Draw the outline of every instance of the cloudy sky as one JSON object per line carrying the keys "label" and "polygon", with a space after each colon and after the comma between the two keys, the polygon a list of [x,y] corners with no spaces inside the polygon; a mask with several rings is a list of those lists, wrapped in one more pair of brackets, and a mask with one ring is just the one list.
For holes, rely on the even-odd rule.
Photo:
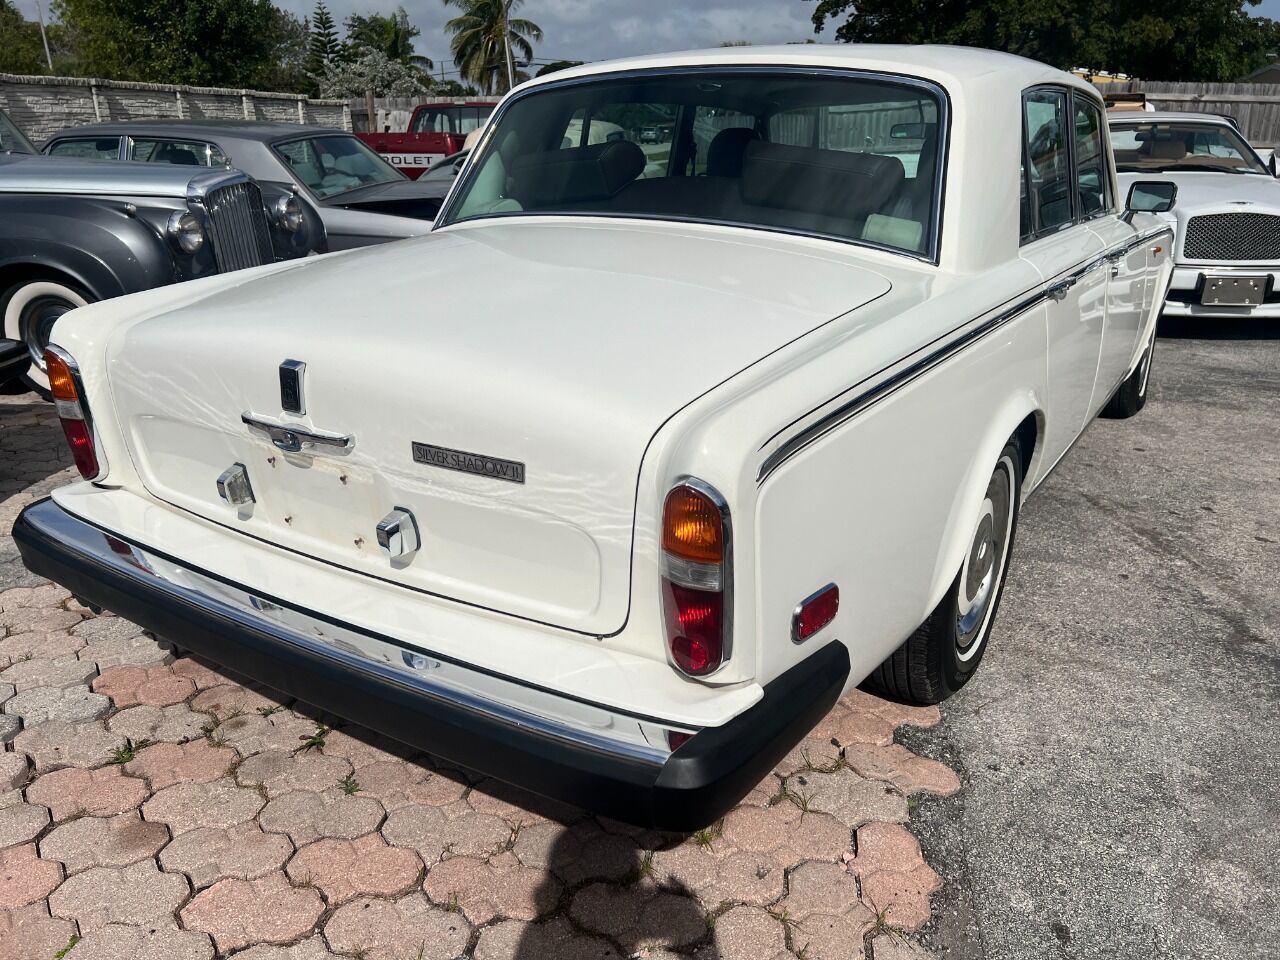
{"label": "cloudy sky", "polygon": [[[722,41],[745,40],[757,43],[799,41],[814,37],[810,16],[815,4],[810,0],[735,0],[729,3],[712,0],[526,0],[517,13],[538,23],[546,33],[544,42],[535,46],[535,56],[542,60],[560,59],[597,60],[631,55],[720,45]],[[417,50],[448,69],[452,68],[443,23],[458,11],[435,0],[325,0],[339,23],[352,11],[390,10],[401,2],[422,34],[416,42]],[[303,17],[311,12],[315,0],[277,0],[278,4]]]}

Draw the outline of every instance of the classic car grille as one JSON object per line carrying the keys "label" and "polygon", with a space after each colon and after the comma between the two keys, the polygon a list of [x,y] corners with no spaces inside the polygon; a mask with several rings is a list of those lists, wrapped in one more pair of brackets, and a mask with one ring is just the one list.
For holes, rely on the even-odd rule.
{"label": "classic car grille", "polygon": [[1183,249],[1184,257],[1191,260],[1220,261],[1280,261],[1280,216],[1255,213],[1228,213],[1197,216],[1189,220]]}
{"label": "classic car grille", "polygon": [[208,228],[214,254],[221,273],[274,262],[274,258],[269,229],[258,185],[246,182],[237,182],[210,191],[205,199]]}

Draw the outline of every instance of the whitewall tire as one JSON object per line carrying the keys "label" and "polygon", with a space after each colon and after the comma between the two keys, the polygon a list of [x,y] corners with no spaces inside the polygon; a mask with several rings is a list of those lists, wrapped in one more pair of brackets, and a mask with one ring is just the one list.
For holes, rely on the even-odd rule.
{"label": "whitewall tire", "polygon": [[3,336],[25,343],[32,358],[31,367],[20,377],[28,386],[47,398],[49,383],[44,367],[43,350],[48,343],[53,324],[61,315],[89,302],[84,293],[64,283],[47,280],[33,280],[17,284],[0,294],[0,304],[3,308]]}

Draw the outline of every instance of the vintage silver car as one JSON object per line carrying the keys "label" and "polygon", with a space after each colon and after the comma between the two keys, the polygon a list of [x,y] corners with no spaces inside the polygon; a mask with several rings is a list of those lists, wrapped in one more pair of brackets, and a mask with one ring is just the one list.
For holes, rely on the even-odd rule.
{"label": "vintage silver car", "polygon": [[[325,230],[314,207],[285,186],[257,183],[245,173],[224,168],[202,169],[45,157],[0,112],[0,356],[0,385],[48,393],[44,354],[53,324],[62,314],[86,303],[182,281],[327,251]],[[15,341],[25,346],[29,363],[12,363]]]}
{"label": "vintage silver car", "polygon": [[244,171],[261,183],[276,182],[294,186],[314,204],[323,218],[331,250],[343,250],[427,233],[453,180],[412,181],[352,134],[337,129],[288,123],[211,120],[171,120],[105,123],[73,128],[55,135],[43,146],[46,154],[167,164],[233,167]]}

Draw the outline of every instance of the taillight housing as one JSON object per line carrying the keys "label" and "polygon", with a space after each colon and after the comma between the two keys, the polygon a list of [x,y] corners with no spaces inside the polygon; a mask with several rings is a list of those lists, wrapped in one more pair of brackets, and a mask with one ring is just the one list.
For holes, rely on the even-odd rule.
{"label": "taillight housing", "polygon": [[86,400],[78,366],[72,357],[59,347],[50,344],[45,351],[46,369],[55,406],[76,467],[85,480],[94,480],[103,474],[105,466],[96,449],[93,425]]}
{"label": "taillight housing", "polygon": [[731,521],[727,504],[716,490],[700,480],[686,477],[668,493],[663,510],[661,551],[662,563],[662,604],[669,655],[677,669],[691,677],[706,677],[718,671],[731,655],[732,578]]}

